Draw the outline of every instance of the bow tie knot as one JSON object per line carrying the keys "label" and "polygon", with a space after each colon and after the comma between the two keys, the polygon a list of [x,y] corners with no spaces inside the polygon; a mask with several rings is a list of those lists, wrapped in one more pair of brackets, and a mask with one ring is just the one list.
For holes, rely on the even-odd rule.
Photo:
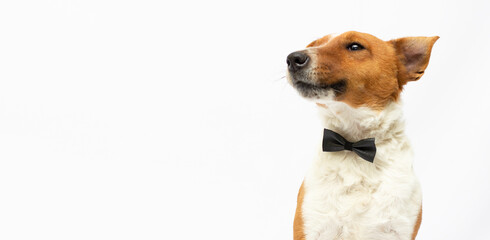
{"label": "bow tie knot", "polygon": [[352,143],[348,141],[346,141],[344,145],[344,149],[347,150],[352,151]]}
{"label": "bow tie knot", "polygon": [[351,151],[355,153],[360,157],[367,161],[372,163],[374,160],[376,152],[375,139],[373,138],[364,139],[354,143],[348,141],[343,137],[339,134],[335,132],[328,129],[324,129],[324,134],[323,139],[322,148],[324,152],[334,152],[346,150]]}

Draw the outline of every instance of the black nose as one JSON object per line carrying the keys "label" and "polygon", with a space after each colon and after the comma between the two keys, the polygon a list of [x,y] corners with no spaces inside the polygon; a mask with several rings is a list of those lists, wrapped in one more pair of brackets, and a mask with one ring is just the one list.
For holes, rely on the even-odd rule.
{"label": "black nose", "polygon": [[302,52],[294,52],[290,54],[289,54],[287,58],[287,62],[289,71],[294,72],[295,72],[301,69],[306,66],[309,60],[309,56]]}

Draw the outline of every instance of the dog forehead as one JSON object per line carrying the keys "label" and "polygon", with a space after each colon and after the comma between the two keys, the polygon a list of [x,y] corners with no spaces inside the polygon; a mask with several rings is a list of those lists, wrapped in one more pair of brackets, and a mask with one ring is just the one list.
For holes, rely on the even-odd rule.
{"label": "dog forehead", "polygon": [[353,41],[367,41],[374,44],[380,44],[385,42],[382,40],[370,34],[360,32],[352,31],[347,31],[349,32],[339,33],[334,33],[326,35],[323,37],[316,40],[308,45],[307,47],[316,47],[325,46],[330,44],[334,44],[338,42]]}
{"label": "dog forehead", "polygon": [[360,32],[352,31],[351,31],[343,33],[335,38],[335,41],[346,42],[356,42],[369,45],[382,45],[386,42],[370,34]]}
{"label": "dog forehead", "polygon": [[335,33],[331,33],[333,34],[329,34],[315,40],[309,44],[308,43],[307,48],[312,47],[317,47],[322,46],[327,44],[332,40],[340,35],[341,34]]}

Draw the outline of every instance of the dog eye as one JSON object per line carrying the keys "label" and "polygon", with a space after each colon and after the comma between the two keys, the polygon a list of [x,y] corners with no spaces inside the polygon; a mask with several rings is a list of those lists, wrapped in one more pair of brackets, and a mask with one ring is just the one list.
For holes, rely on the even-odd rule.
{"label": "dog eye", "polygon": [[364,48],[361,44],[354,42],[355,43],[350,43],[347,47],[348,50],[352,51],[356,51],[364,49]]}

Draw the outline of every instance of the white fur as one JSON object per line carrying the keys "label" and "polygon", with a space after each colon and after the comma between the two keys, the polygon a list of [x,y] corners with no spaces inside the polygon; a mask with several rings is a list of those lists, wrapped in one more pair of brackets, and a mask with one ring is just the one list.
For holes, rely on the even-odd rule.
{"label": "white fur", "polygon": [[342,102],[335,101],[330,97],[323,100],[314,100],[327,106],[319,108],[324,127],[332,130],[340,134],[350,141],[356,141],[366,138],[375,137],[377,151],[374,163],[367,162],[351,151],[331,152],[323,152],[320,146],[312,167],[307,174],[304,181],[305,193],[302,208],[306,240],[321,240],[340,239],[344,240],[371,239],[407,240],[411,238],[420,208],[422,199],[420,186],[413,172],[411,147],[404,133],[404,123],[402,119],[401,107],[399,103],[392,103],[382,111],[377,112],[367,108],[361,108],[355,109]]}

